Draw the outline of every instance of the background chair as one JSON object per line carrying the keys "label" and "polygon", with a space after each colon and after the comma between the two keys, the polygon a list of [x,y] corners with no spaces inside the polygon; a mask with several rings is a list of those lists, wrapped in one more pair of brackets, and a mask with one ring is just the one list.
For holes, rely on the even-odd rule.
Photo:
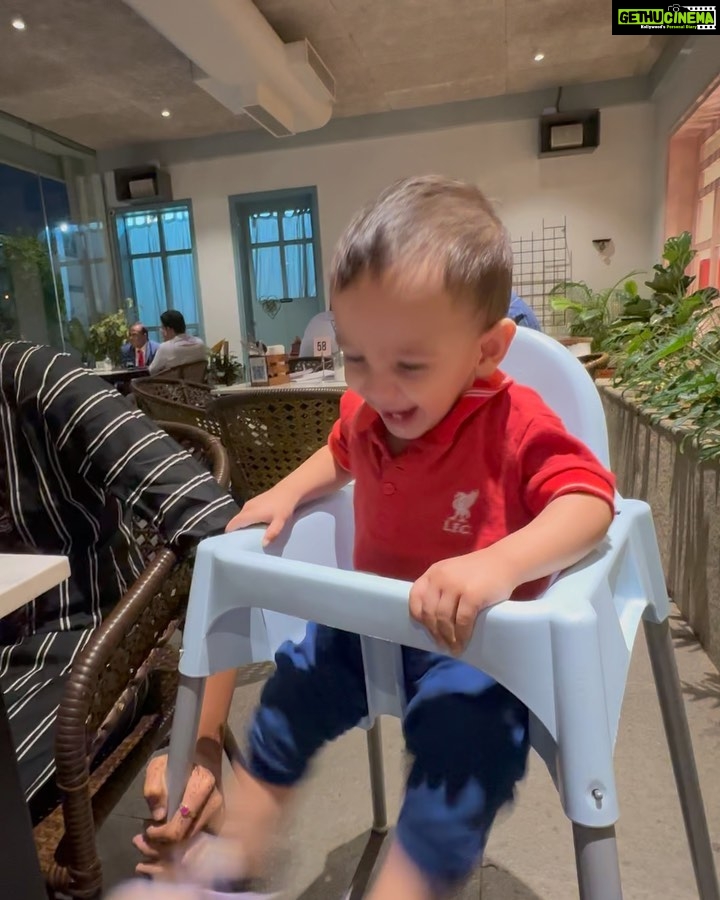
{"label": "background chair", "polygon": [[207,374],[208,364],[207,360],[201,360],[196,362],[185,364],[163,370],[157,374],[164,378],[180,379],[195,382],[204,382]]}
{"label": "background chair", "polygon": [[319,390],[298,388],[240,391],[214,398],[209,408],[210,415],[217,421],[222,439],[230,458],[232,473],[233,491],[236,497],[246,500],[272,487],[324,444],[339,413],[339,403],[344,387],[323,387]]}
{"label": "background chair", "polygon": [[[102,888],[102,874],[95,841],[96,831],[169,730],[177,687],[177,651],[168,643],[183,619],[191,581],[192,559],[179,560],[163,543],[158,532],[146,521],[134,515],[131,525],[147,566],[74,662],[58,713],[56,728],[56,780],[63,801],[33,829],[40,861],[50,892],[58,891],[75,898],[97,898]],[[165,430],[211,470],[216,480],[226,488],[229,481],[228,458],[219,440],[196,428],[178,423],[160,423]],[[141,713],[131,731],[118,742],[117,730],[128,708],[141,702]]]}
{"label": "background chair", "polygon": [[[633,641],[639,624],[643,621],[683,812],[700,898],[718,900],[720,895],[668,626],[669,605],[651,515],[647,504],[618,498],[618,512],[603,545],[563,575],[534,603],[503,603],[481,614],[464,659],[486,671],[519,697],[531,711],[531,743],[546,762],[559,790],[565,814],[572,820],[581,899],[616,900],[622,897],[614,824],[619,816],[612,757]],[[400,645],[435,649],[426,632],[408,617],[409,584],[351,571],[353,515],[350,487],[301,511],[276,542],[263,550],[261,528],[205,540],[199,547],[190,601],[176,713],[171,738],[169,779],[170,809],[177,808],[189,772],[204,677],[216,671],[267,658],[285,636],[298,633],[298,616],[362,635],[370,723],[381,714],[401,715],[403,706]],[[569,430],[583,439],[607,463],[608,449],[601,402],[588,374],[559,343],[529,330],[516,336],[504,368],[519,381],[531,384],[560,415]],[[380,767],[371,773],[376,826],[385,827]]]}
{"label": "background chair", "polygon": [[146,378],[132,382],[132,392],[138,407],[155,421],[190,425],[201,429],[220,438],[219,426],[209,408],[213,398],[209,385],[176,379],[160,378]]}

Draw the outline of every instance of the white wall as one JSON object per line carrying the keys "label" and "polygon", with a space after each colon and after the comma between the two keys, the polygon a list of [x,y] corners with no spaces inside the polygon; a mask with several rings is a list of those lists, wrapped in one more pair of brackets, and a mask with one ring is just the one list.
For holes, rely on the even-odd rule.
{"label": "white wall", "polygon": [[[327,270],[334,243],[355,209],[392,181],[405,175],[436,172],[476,182],[499,204],[500,212],[514,237],[528,236],[541,228],[543,217],[547,224],[560,224],[566,216],[574,276],[601,289],[635,268],[648,269],[654,261],[653,230],[657,199],[654,195],[655,156],[653,107],[645,103],[603,109],[600,147],[592,153],[541,159],[537,157],[537,119],[471,125],[439,131],[179,163],[170,167],[175,198],[192,200],[206,338],[210,344],[225,337],[238,349],[241,330],[228,202],[232,194],[311,185],[317,185],[323,262]],[[609,265],[603,262],[591,243],[593,238],[613,238],[616,253]]]}

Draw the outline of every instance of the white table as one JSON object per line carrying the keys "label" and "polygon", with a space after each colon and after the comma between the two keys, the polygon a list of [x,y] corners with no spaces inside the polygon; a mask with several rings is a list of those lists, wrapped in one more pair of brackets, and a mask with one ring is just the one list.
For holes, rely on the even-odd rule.
{"label": "white table", "polygon": [[212,393],[217,396],[248,391],[265,391],[299,389],[310,389],[314,390],[331,389],[335,390],[348,386],[344,379],[335,379],[332,372],[300,372],[290,376],[291,382],[282,384],[262,386],[245,383],[228,386],[217,386],[213,388]]}
{"label": "white table", "polygon": [[70,576],[69,560],[63,556],[49,556],[25,554],[0,554],[0,618],[16,610],[51,588],[61,583]]}
{"label": "white table", "polygon": [[[46,900],[47,895],[36,852],[30,816],[25,800],[17,768],[15,751],[10,731],[4,700],[0,691],[0,797],[2,801],[2,818],[10,826],[5,828],[0,843],[0,897],[15,900]],[[15,611],[47,590],[63,582],[71,575],[67,557],[34,555],[0,554],[0,617]]]}

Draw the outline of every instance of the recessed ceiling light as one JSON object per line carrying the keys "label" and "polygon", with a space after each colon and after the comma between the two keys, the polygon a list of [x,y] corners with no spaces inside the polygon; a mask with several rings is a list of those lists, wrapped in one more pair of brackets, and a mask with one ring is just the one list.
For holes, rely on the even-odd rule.
{"label": "recessed ceiling light", "polygon": [[26,23],[21,17],[17,17],[12,20],[12,27],[19,31],[24,31],[26,28]]}
{"label": "recessed ceiling light", "polygon": [[169,118],[171,115],[171,111],[167,109],[163,109],[161,113],[161,116],[165,118]]}
{"label": "recessed ceiling light", "polygon": [[545,54],[542,52],[536,52],[534,56],[534,61],[538,62],[542,61],[545,57]]}

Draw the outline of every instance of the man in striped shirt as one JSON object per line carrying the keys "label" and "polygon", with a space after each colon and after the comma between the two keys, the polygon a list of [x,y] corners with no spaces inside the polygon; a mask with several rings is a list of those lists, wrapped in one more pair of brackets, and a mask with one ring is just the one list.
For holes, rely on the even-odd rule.
{"label": "man in striped shirt", "polygon": [[166,434],[102,380],[53,349],[20,342],[0,344],[0,552],[23,552],[68,555],[72,579],[0,621],[0,679],[16,748],[21,779],[34,822],[43,817],[55,803],[54,724],[61,696],[74,659],[145,566],[128,526],[132,510],[156,526],[174,551],[186,553],[202,538],[222,531],[239,509],[208,472]]}

